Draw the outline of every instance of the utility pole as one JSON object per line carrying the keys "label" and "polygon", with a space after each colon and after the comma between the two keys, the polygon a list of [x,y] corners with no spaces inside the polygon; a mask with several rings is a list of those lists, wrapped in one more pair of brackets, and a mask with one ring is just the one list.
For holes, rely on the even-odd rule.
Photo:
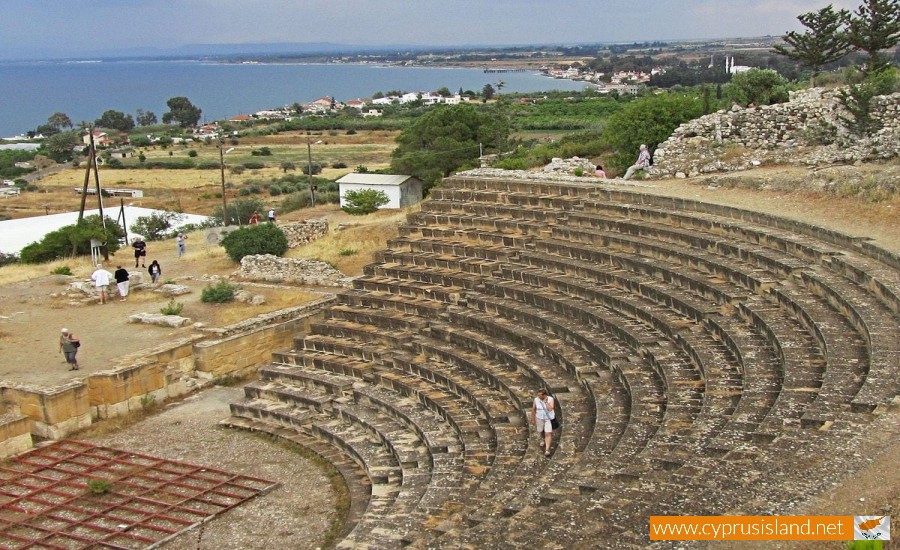
{"label": "utility pole", "polygon": [[234,149],[232,148],[227,151],[224,151],[224,141],[220,139],[219,147],[220,157],[220,164],[221,184],[223,208],[223,226],[228,227],[227,199],[226,194],[225,169],[224,158],[225,153],[229,152]]}
{"label": "utility pole", "polygon": [[310,135],[307,131],[308,158],[308,171],[309,181],[308,185],[310,194],[310,206],[315,206],[315,187],[313,183],[313,173],[311,155],[311,146]]}

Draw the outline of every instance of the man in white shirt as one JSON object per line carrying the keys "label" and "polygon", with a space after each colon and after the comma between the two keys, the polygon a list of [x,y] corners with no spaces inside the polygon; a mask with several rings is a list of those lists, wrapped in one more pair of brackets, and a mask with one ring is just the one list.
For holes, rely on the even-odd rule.
{"label": "man in white shirt", "polygon": [[549,458],[552,441],[552,431],[553,433],[552,421],[555,417],[555,403],[553,397],[549,396],[545,390],[539,390],[536,397],[534,399],[531,414],[531,421],[535,425],[539,439],[543,433],[544,441],[544,455]]}
{"label": "man in white shirt", "polygon": [[107,288],[110,283],[112,276],[110,272],[103,269],[102,264],[97,264],[96,269],[91,276],[91,278],[94,283],[100,298],[100,304],[106,304],[107,294]]}

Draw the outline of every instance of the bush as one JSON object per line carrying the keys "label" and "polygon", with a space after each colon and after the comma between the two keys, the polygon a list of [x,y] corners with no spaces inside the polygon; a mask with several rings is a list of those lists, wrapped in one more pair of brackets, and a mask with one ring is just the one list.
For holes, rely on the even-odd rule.
{"label": "bush", "polygon": [[321,165],[317,163],[307,164],[302,166],[302,170],[303,174],[310,175],[310,167],[312,171],[312,175],[315,175],[321,173],[322,169]]}
{"label": "bush", "polygon": [[355,249],[346,248],[339,251],[339,255],[342,256],[351,256],[355,255],[359,252]]}
{"label": "bush", "polygon": [[348,190],[344,195],[344,201],[345,205],[341,208],[346,212],[353,215],[365,215],[377,211],[379,207],[388,203],[389,199],[386,193],[380,190],[368,189]]}
{"label": "bush", "polygon": [[19,258],[16,254],[6,253],[0,252],[0,267],[13,264],[18,262]]}
{"label": "bush", "polygon": [[192,149],[188,152],[188,156],[192,158],[197,157],[198,155],[197,151]]}
{"label": "bush", "polygon": [[60,266],[52,270],[50,274],[61,275],[65,275],[69,276],[74,275],[68,265],[64,266]]}
{"label": "bush", "polygon": [[84,218],[80,224],[69,225],[49,233],[39,242],[29,244],[21,251],[20,258],[23,263],[41,263],[74,255],[85,255],[90,253],[90,240],[95,239],[105,243],[110,253],[114,253],[119,247],[120,240],[126,235],[118,224],[107,216],[105,229],[98,215],[92,215]]}
{"label": "bush", "polygon": [[281,257],[288,249],[287,239],[282,230],[275,225],[267,223],[242,227],[227,234],[223,239],[221,244],[225,247],[227,253],[233,261],[240,262],[245,255],[270,254]]}
{"label": "bush", "polygon": [[257,162],[247,162],[243,163],[243,165],[246,169],[254,170],[263,169],[265,165],[263,164],[265,163]]}
{"label": "bush", "polygon": [[201,297],[201,301],[205,303],[225,303],[233,301],[235,293],[236,287],[227,281],[221,281],[213,285],[209,285],[202,290]]}
{"label": "bush", "polygon": [[93,495],[98,496],[103,495],[109,492],[112,488],[112,482],[108,480],[104,479],[89,479],[86,483],[89,492]]}
{"label": "bush", "polygon": [[167,305],[160,309],[160,313],[164,315],[173,315],[177,316],[180,315],[183,309],[184,303],[176,302],[173,297],[167,304]]}
{"label": "bush", "polygon": [[245,167],[240,165],[231,166],[230,171],[232,174],[239,175],[244,173],[246,169]]}
{"label": "bush", "polygon": [[343,169],[347,168],[347,164],[344,162],[336,162],[332,163],[331,167],[335,169]]}

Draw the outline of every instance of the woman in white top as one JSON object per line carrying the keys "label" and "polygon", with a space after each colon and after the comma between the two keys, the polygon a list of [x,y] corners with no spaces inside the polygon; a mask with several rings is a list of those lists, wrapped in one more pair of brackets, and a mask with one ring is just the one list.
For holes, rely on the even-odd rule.
{"label": "woman in white top", "polygon": [[539,439],[543,433],[544,441],[544,455],[549,457],[552,440],[552,431],[553,433],[552,421],[555,417],[555,403],[553,397],[549,396],[545,390],[538,390],[537,395],[534,399],[531,414],[531,421],[535,425]]}

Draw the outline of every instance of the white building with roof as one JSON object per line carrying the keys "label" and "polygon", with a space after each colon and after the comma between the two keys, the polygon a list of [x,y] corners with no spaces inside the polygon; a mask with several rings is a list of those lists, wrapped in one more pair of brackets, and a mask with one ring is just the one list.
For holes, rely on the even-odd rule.
{"label": "white building with roof", "polygon": [[421,201],[423,196],[422,182],[413,176],[405,175],[350,173],[337,180],[339,185],[340,203],[341,208],[345,206],[345,195],[347,191],[353,191],[365,189],[371,189],[383,191],[387,195],[389,202],[379,208],[384,209],[398,209],[413,205]]}

